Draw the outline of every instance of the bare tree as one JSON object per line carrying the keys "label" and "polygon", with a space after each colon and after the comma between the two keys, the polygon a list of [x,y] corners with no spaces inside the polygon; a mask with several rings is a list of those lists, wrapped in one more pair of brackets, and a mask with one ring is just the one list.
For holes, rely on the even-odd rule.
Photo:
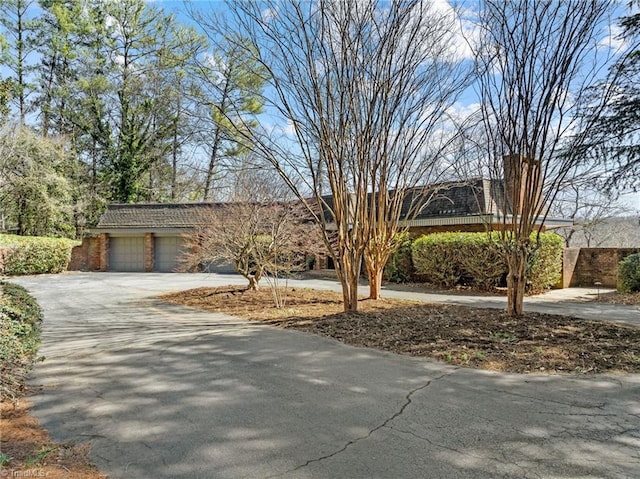
{"label": "bare tree", "polygon": [[277,307],[283,307],[284,299],[279,286],[280,277],[305,269],[307,256],[317,252],[317,246],[321,241],[317,234],[317,229],[299,201],[286,201],[286,194],[281,194],[282,186],[265,172],[245,170],[238,173],[230,202],[212,204],[208,222],[187,239],[189,253],[184,260],[185,266],[190,269],[205,263],[221,261],[233,264],[235,271],[247,279],[249,288],[257,291],[261,278],[267,278],[274,292],[274,299]]}
{"label": "bare tree", "polygon": [[557,233],[564,237],[566,248],[576,244],[584,244],[587,248],[601,246],[610,240],[623,233],[619,228],[606,227],[612,224],[612,220],[629,215],[633,210],[619,202],[617,196],[610,192],[601,190],[593,178],[586,181],[571,181],[567,187],[561,190],[552,209],[554,216],[572,219],[574,224],[570,226],[559,229]]}
{"label": "bare tree", "polygon": [[522,315],[528,260],[537,243],[535,236],[548,213],[548,206],[552,203],[566,179],[584,159],[568,150],[559,155],[563,143],[576,123],[575,109],[580,103],[603,65],[597,43],[605,34],[613,4],[610,0],[575,0],[571,2],[552,0],[524,0],[517,2],[505,2],[501,0],[487,0],[482,2],[479,14],[480,39],[477,45],[478,88],[481,98],[482,113],[491,175],[505,180],[501,195],[504,213],[499,236],[508,264],[508,299],[507,312],[512,315]]}
{"label": "bare tree", "polygon": [[267,70],[267,81],[275,99],[267,109],[290,129],[277,137],[278,128],[250,138],[253,148],[267,158],[315,219],[334,262],[342,290],[345,310],[358,310],[358,283],[364,256],[371,283],[371,297],[379,298],[382,269],[395,246],[396,234],[403,230],[400,220],[402,209],[409,217],[420,203],[419,185],[426,184],[442,171],[439,167],[440,155],[450,137],[444,125],[447,111],[465,85],[465,72],[452,46],[457,25],[454,13],[438,10],[432,3],[419,0],[383,2],[374,0],[316,1],[298,1],[266,3],[253,1],[233,2],[234,26],[243,38],[249,39],[257,61]]}
{"label": "bare tree", "polygon": [[193,234],[186,238],[186,248],[189,253],[183,256],[183,265],[185,269],[192,270],[197,269],[203,264],[223,262],[232,264],[236,272],[247,279],[249,289],[257,290],[264,271],[263,265],[255,260],[259,253],[260,244],[258,228],[262,219],[261,205],[253,203],[241,202],[243,203],[221,203],[213,205],[207,219],[207,224],[202,226]]}

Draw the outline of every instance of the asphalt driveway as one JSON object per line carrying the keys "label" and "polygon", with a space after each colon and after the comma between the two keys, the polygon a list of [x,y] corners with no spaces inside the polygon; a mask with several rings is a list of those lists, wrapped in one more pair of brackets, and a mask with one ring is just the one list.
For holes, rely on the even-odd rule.
{"label": "asphalt driveway", "polygon": [[85,273],[54,276],[27,277],[14,280],[28,288],[45,310],[42,353],[47,359],[36,366],[32,383],[44,386],[33,399],[35,414],[57,441],[92,442],[92,460],[112,478],[497,478],[501,477],[608,478],[640,477],[640,376],[600,376],[587,378],[497,374],[451,367],[436,362],[347,346],[331,340],[159,302],[153,297],[161,292],[238,282],[238,277],[222,275]]}

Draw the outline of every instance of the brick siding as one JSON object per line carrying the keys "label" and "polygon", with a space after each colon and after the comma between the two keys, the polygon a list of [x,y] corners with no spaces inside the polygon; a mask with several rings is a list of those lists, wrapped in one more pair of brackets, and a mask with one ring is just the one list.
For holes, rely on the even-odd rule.
{"label": "brick siding", "polygon": [[618,279],[617,272],[618,263],[627,256],[636,252],[640,252],[640,248],[569,248],[565,250],[563,265],[563,285],[566,287],[593,287],[595,282],[600,282],[603,287],[616,288]]}

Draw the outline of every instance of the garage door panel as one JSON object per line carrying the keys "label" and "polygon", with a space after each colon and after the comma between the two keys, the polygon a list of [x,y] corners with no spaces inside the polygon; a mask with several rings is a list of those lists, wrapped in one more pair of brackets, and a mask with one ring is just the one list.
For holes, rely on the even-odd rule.
{"label": "garage door panel", "polygon": [[155,253],[154,270],[161,272],[174,272],[179,270],[182,265],[180,261],[185,248],[183,238],[179,237],[155,237]]}
{"label": "garage door panel", "polygon": [[144,271],[144,237],[112,237],[110,240],[110,270],[114,271],[129,272],[139,272]]}

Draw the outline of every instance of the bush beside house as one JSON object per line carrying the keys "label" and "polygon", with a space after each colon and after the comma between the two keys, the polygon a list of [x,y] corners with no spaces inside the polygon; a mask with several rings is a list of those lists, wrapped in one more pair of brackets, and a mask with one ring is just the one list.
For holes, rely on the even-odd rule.
{"label": "bush beside house", "polygon": [[399,283],[404,283],[416,280],[415,270],[412,258],[412,245],[414,238],[408,233],[403,233],[398,236],[397,240],[398,246],[389,259],[385,267],[383,279],[388,282]]}
{"label": "bush beside house", "polygon": [[[407,248],[405,243],[390,262],[389,279],[404,277],[397,270],[399,264],[409,264],[410,272],[404,275],[412,279],[435,284],[449,288],[459,285],[463,285],[489,290],[504,284],[507,271],[507,265],[501,253],[500,246],[495,235],[491,236],[485,233],[437,233],[420,236],[411,243],[411,262],[407,260]],[[558,283],[561,275],[563,243],[561,237],[552,233],[542,233],[540,237],[539,245],[532,254],[528,274],[528,292],[533,293],[540,292]]]}
{"label": "bush beside house", "polygon": [[539,247],[533,251],[530,261],[529,268],[527,272],[528,292],[534,294],[540,293],[560,283],[562,274],[564,239],[555,233],[542,233],[539,238]]}
{"label": "bush beside house", "polygon": [[51,273],[59,273],[66,270],[71,258],[71,251],[79,242],[67,239],[58,238],[32,237],[1,234],[0,239],[0,273],[8,275],[21,275]]}

